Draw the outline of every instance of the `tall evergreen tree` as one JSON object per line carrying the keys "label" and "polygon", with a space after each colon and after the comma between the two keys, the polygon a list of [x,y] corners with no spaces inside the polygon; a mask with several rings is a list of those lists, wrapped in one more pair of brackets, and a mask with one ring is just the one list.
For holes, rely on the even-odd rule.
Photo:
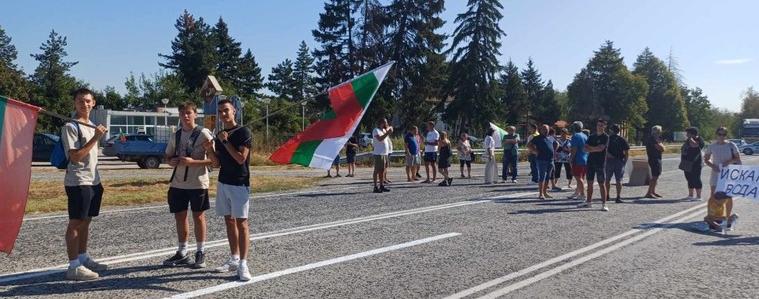
{"label": "tall evergreen tree", "polygon": [[613,47],[613,42],[607,41],[599,50],[595,51],[587,66],[578,73],[568,88],[569,115],[571,119],[593,123],[598,118],[608,118],[612,122],[625,123],[633,128],[642,128],[645,123],[645,114],[648,110],[645,98],[648,89],[645,78],[633,75],[627,68],[621,55],[620,50]]}
{"label": "tall evergreen tree", "polygon": [[534,106],[535,119],[536,119],[543,123],[551,125],[560,119],[561,115],[561,108],[557,100],[555,91],[551,79],[545,85],[541,93],[538,104]]}
{"label": "tall evergreen tree", "polygon": [[265,86],[278,97],[292,101],[298,92],[294,77],[293,62],[289,59],[285,59],[283,62],[272,68],[271,72],[268,76],[268,81]]}
{"label": "tall evergreen tree", "polygon": [[685,109],[685,104],[682,96],[680,92],[680,87],[674,75],[663,61],[657,58],[647,47],[638,57],[634,65],[634,74],[645,77],[648,85],[647,104],[649,109],[646,115],[647,127],[655,125],[662,125],[668,133],[667,136],[671,136],[673,131],[683,131],[688,125],[687,113]]}
{"label": "tall evergreen tree", "polygon": [[531,122],[542,123],[546,121],[539,117],[536,112],[541,109],[540,105],[542,100],[542,93],[544,88],[544,84],[542,80],[541,75],[535,67],[532,58],[528,58],[527,67],[522,72],[522,79],[527,101],[527,115],[525,115],[525,122]]}
{"label": "tall evergreen tree", "polygon": [[211,27],[205,23],[202,17],[197,19],[185,9],[182,15],[178,18],[175,24],[178,34],[172,42],[172,53],[167,55],[165,54],[159,54],[159,56],[167,60],[164,64],[159,62],[159,66],[176,71],[180,76],[185,86],[189,91],[194,92],[201,87],[206,77],[217,69],[217,60],[215,52],[215,43],[211,33]]}
{"label": "tall evergreen tree", "polygon": [[454,124],[454,128],[469,127],[481,132],[487,123],[497,117],[494,113],[498,108],[496,75],[500,68],[497,57],[500,53],[501,44],[500,40],[505,34],[498,25],[503,15],[500,11],[503,7],[498,0],[468,0],[468,11],[458,15],[455,21],[458,25],[454,31],[452,44],[447,53],[453,53],[450,69],[450,92],[456,99],[447,106],[445,116],[449,124]]}
{"label": "tall evergreen tree", "polygon": [[355,24],[355,20],[352,15],[352,10],[355,0],[330,0],[324,4],[324,12],[319,14],[318,28],[312,31],[312,35],[320,46],[314,50],[313,54],[317,61],[316,66],[317,72],[320,76],[319,84],[322,89],[339,84],[353,77],[354,73],[357,69],[354,54],[355,47],[353,36]]}
{"label": "tall evergreen tree", "polygon": [[314,74],[314,58],[311,56],[310,51],[304,40],[300,44],[297,54],[296,60],[293,66],[293,70],[294,88],[296,92],[293,96],[293,101],[301,101],[313,98],[318,92],[316,85]]}
{"label": "tall evergreen tree", "polygon": [[437,0],[432,1],[414,0],[395,0],[387,8],[388,29],[387,40],[387,51],[395,64],[388,78],[388,86],[392,86],[392,92],[389,96],[398,104],[395,110],[400,117],[401,123],[408,125],[419,124],[432,118],[434,105],[429,99],[446,99],[442,90],[445,81],[444,58],[440,52],[444,45],[445,35],[438,32],[445,22],[439,17],[444,8],[443,1]]}
{"label": "tall evergreen tree", "polygon": [[[30,54],[39,64],[30,78],[34,86],[34,98],[31,103],[39,105],[50,111],[65,115],[74,110],[70,94],[77,86],[76,79],[69,74],[70,68],[74,66],[79,62],[73,61],[65,61],[68,54],[65,49],[67,45],[67,38],[52,30],[47,41],[40,46],[41,54]],[[52,131],[57,129],[57,124],[53,123],[51,118],[40,118],[38,127],[44,130]]]}
{"label": "tall evergreen tree", "polygon": [[261,74],[261,69],[255,59],[255,58],[249,48],[243,57],[242,57],[238,66],[237,73],[234,83],[235,88],[241,96],[246,97],[254,98],[258,97],[259,90],[263,87],[263,78]]}
{"label": "tall evergreen tree", "polygon": [[238,70],[242,53],[240,43],[230,36],[228,26],[220,16],[218,21],[212,30],[212,36],[215,46],[217,64],[214,73],[222,86],[229,87],[235,87],[235,79],[239,77]]}
{"label": "tall evergreen tree", "polygon": [[517,66],[510,60],[505,67],[505,72],[501,75],[500,82],[502,94],[500,104],[501,109],[498,110],[498,114],[506,116],[504,123],[513,124],[518,124],[526,118],[529,103],[527,101],[527,96],[522,83],[522,78]]}
{"label": "tall evergreen tree", "polygon": [[10,96],[10,97],[25,101],[29,101],[29,85],[23,72],[16,66],[15,61],[17,58],[17,51],[15,47],[12,43],[12,39],[7,35],[2,27],[0,27],[0,95]]}

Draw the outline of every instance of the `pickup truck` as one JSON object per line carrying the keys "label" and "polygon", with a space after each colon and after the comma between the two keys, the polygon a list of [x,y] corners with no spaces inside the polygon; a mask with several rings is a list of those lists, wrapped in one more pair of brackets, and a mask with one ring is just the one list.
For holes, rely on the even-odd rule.
{"label": "pickup truck", "polygon": [[122,161],[127,161],[136,162],[139,167],[144,169],[157,168],[163,163],[165,150],[167,146],[167,143],[163,143],[155,142],[152,135],[142,135],[141,138],[136,138],[132,140],[127,139],[124,143],[118,140],[114,142],[121,142],[118,146],[117,152],[114,154]]}

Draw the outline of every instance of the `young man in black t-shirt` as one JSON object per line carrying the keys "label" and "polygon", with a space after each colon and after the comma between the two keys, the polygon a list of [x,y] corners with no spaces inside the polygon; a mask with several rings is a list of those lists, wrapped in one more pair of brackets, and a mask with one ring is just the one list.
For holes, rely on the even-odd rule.
{"label": "young man in black t-shirt", "polygon": [[620,135],[621,127],[617,124],[613,124],[610,129],[612,134],[609,138],[606,160],[606,175],[605,186],[609,194],[612,191],[610,190],[612,175],[615,179],[616,185],[616,203],[623,203],[621,196],[622,181],[625,170],[625,165],[628,159],[629,153],[629,143]]}
{"label": "young man in black t-shirt", "polygon": [[250,190],[249,159],[252,137],[251,132],[245,127],[239,127],[235,120],[236,109],[229,100],[220,100],[218,104],[218,110],[224,129],[218,133],[215,143],[215,153],[213,147],[204,144],[215,167],[220,167],[218,177],[216,200],[216,211],[219,216],[224,216],[226,228],[231,254],[230,259],[220,267],[216,268],[217,272],[237,271],[238,276],[241,281],[248,281],[252,278],[247,265],[246,257],[250,246],[248,220],[249,200]]}
{"label": "young man in black t-shirt", "polygon": [[605,184],[605,160],[607,152],[608,142],[609,138],[605,131],[607,122],[603,119],[597,120],[596,132],[590,135],[584,149],[589,153],[587,167],[587,201],[578,207],[586,207],[590,208],[592,205],[593,182],[594,177],[598,183],[602,202],[602,211],[608,211],[606,204],[608,197],[608,195]]}

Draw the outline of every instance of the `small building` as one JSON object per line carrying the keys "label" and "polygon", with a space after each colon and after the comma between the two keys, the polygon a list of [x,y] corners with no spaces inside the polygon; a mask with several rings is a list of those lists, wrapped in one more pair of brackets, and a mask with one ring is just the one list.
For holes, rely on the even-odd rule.
{"label": "small building", "polygon": [[[91,120],[97,124],[102,124],[108,128],[108,132],[107,137],[100,141],[102,143],[109,138],[123,134],[143,134],[152,135],[157,142],[167,142],[169,137],[180,125],[178,108],[174,107],[162,108],[158,108],[156,112],[150,111],[121,111],[105,109],[103,106],[98,106],[92,112]],[[195,122],[201,126],[203,123],[203,117],[202,110],[199,110],[198,117]]]}

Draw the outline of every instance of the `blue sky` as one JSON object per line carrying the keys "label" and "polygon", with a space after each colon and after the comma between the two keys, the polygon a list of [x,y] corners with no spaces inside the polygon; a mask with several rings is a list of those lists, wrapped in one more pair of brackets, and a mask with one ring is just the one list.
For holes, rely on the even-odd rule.
{"label": "blue sky", "polygon": [[[759,39],[756,34],[759,23],[759,1],[652,0],[622,1],[589,0],[585,1],[524,0],[520,1],[504,1],[504,18],[499,25],[508,35],[503,41],[501,62],[512,60],[521,68],[531,56],[545,79],[551,79],[557,89],[563,90],[605,40],[611,40],[620,48],[627,64],[631,67],[637,55],[647,46],[663,60],[672,52],[676,58],[686,84],[692,87],[701,87],[715,106],[735,111],[740,110],[741,94],[750,86],[759,87]],[[275,65],[285,59],[294,57],[299,42],[304,39],[311,47],[315,46],[311,33],[323,8],[323,0],[246,1],[15,1],[3,3],[3,15],[0,24],[12,38],[19,53],[18,64],[28,73],[32,73],[37,64],[29,55],[37,52],[52,28],[68,38],[69,60],[80,61],[71,73],[101,90],[108,84],[124,91],[123,83],[129,72],[150,74],[160,71],[158,53],[170,52],[170,42],[176,34],[173,24],[184,8],[214,24],[221,15],[229,25],[231,35],[254,53],[265,74]],[[449,33],[453,32],[455,15],[466,10],[466,0],[448,0],[443,17],[447,22],[443,31]]]}

